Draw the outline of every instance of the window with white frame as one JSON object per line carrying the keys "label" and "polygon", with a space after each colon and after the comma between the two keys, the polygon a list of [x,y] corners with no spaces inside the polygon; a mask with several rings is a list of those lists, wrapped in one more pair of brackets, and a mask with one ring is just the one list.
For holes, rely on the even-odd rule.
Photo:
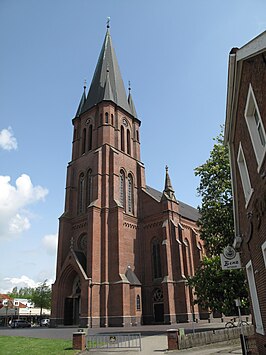
{"label": "window with white frame", "polygon": [[262,252],[264,260],[265,268],[266,266],[266,241],[262,244],[261,249],[262,247]]}
{"label": "window with white frame", "polygon": [[252,302],[253,311],[256,325],[256,332],[260,334],[264,335],[264,331],[261,314],[260,309],[257,292],[253,268],[251,261],[249,261],[246,266],[247,277],[249,286],[250,294]]}
{"label": "window with white frame", "polygon": [[244,155],[241,143],[240,142],[238,153],[237,161],[241,179],[243,189],[246,202],[247,205],[248,203],[250,198],[253,191],[253,190],[251,187],[251,185],[248,171]]}
{"label": "window with white frame", "polygon": [[257,103],[255,97],[251,84],[250,83],[248,94],[246,106],[245,111],[245,116],[252,143],[259,169],[265,154],[266,148],[266,137],[264,128]]}

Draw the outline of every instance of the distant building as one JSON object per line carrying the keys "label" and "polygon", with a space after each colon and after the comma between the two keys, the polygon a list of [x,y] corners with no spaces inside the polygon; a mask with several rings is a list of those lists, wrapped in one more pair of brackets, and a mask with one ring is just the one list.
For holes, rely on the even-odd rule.
{"label": "distant building", "polygon": [[[7,294],[0,294],[0,325],[6,325],[8,319],[17,318],[21,318],[26,319],[33,322],[38,320],[40,317],[41,308],[36,308],[32,302],[26,299],[18,298],[13,299]],[[50,310],[46,309],[42,309],[42,318],[50,316]]]}
{"label": "distant building", "polygon": [[229,67],[227,97],[225,141],[229,146],[230,152],[234,206],[235,230],[235,245],[241,253],[242,266],[245,268],[250,292],[257,345],[260,354],[266,354],[266,338],[265,334],[266,328],[266,162],[265,158],[266,146],[266,32],[264,32],[241,48],[232,48],[229,57]]}
{"label": "distant building", "polygon": [[[144,166],[140,159],[140,120],[137,115],[130,89],[127,96],[108,28],[88,94],[84,91],[76,114],[72,121],[73,127],[72,159],[67,168],[65,210],[60,219],[56,280],[52,288],[52,306],[51,325],[74,324],[97,326],[123,326],[144,324],[185,322],[192,319],[192,315],[199,317],[198,307],[193,305],[192,292],[186,284],[187,277],[194,274],[194,270],[199,264],[203,251],[203,246],[196,223],[199,215],[196,209],[176,199],[167,167],[165,175],[165,189],[160,192],[146,185]],[[159,131],[158,137],[149,137],[160,145]],[[177,162],[176,169],[182,169]],[[153,124],[151,117],[148,124]]]}

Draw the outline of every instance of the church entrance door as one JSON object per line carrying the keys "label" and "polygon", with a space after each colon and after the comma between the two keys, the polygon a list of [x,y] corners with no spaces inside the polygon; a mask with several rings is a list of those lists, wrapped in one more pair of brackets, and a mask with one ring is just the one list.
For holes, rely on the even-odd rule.
{"label": "church entrance door", "polygon": [[155,303],[154,306],[154,319],[156,323],[163,323],[164,321],[164,304],[162,303]]}
{"label": "church entrance door", "polygon": [[73,325],[73,298],[69,298],[69,297],[65,299],[64,312],[64,325]]}

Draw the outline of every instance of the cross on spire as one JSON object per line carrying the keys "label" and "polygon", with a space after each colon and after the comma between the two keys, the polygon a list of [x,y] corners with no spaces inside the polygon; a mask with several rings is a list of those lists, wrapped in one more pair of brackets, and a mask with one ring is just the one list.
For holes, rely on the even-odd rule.
{"label": "cross on spire", "polygon": [[110,28],[110,17],[107,17],[107,23],[106,21],[107,27],[107,29]]}

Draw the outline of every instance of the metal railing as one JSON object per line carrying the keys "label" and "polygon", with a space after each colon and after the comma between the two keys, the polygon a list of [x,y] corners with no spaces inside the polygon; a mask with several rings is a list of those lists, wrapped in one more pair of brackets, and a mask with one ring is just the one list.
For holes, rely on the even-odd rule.
{"label": "metal railing", "polygon": [[93,349],[110,350],[127,348],[128,349],[141,349],[141,333],[112,333],[108,334],[87,335],[87,350]]}

